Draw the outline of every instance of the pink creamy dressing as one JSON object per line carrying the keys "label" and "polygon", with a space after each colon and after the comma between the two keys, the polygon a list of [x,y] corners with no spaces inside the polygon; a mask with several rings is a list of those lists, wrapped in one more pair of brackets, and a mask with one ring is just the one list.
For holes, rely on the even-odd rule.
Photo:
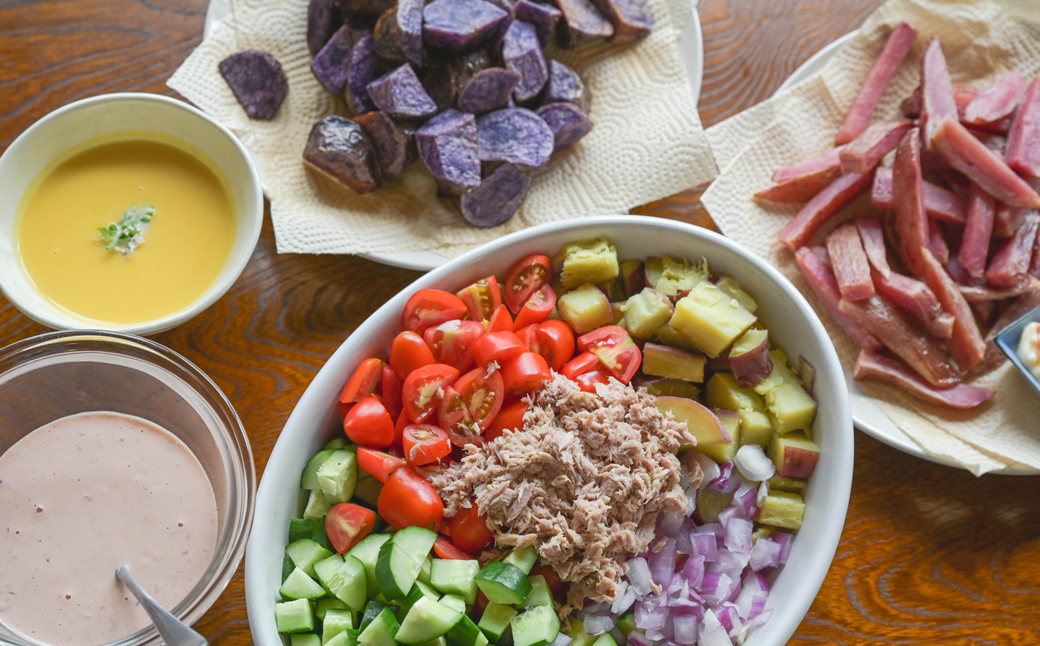
{"label": "pink creamy dressing", "polygon": [[216,546],[217,512],[213,490],[198,460],[178,438],[156,425],[139,418],[113,413],[87,413],[61,418],[32,432],[0,456],[0,621],[10,629],[46,645],[96,646],[124,637],[150,624],[148,616],[113,573],[124,563],[161,604],[171,609],[180,602],[203,576]]}

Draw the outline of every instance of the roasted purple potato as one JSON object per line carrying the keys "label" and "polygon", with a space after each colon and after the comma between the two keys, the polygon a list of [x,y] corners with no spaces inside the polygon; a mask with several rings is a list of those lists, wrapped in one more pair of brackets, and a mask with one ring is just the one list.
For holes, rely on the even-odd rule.
{"label": "roasted purple potato", "polygon": [[432,118],[416,131],[415,136],[419,157],[436,181],[439,189],[442,193],[450,195],[460,195],[480,185],[481,181],[481,168],[478,153],[476,118],[471,114],[448,110]]}
{"label": "roasted purple potato", "polygon": [[370,35],[362,38],[354,46],[346,71],[346,90],[344,94],[348,106],[354,115],[361,114],[375,110],[376,106],[369,96],[367,88],[369,84],[392,69],[390,64],[376,54],[374,47],[374,39]]}
{"label": "roasted purple potato", "polygon": [[573,47],[587,41],[599,39],[607,39],[613,37],[614,29],[610,22],[603,16],[589,0],[555,0],[562,14],[563,20],[562,28],[559,33],[559,44],[566,48]]}
{"label": "roasted purple potato", "polygon": [[369,137],[376,151],[383,178],[393,178],[399,176],[411,160],[410,149],[413,145],[414,132],[410,133],[403,130],[389,115],[381,111],[373,111],[355,117],[354,121],[360,125]]}
{"label": "roasted purple potato", "polygon": [[532,26],[520,20],[514,20],[505,33],[502,48],[502,56],[506,67],[521,74],[521,79],[514,91],[516,101],[522,104],[538,96],[548,79],[548,69],[537,34]]}
{"label": "roasted purple potato", "polygon": [[457,105],[459,110],[477,115],[506,107],[510,97],[521,79],[521,74],[515,71],[501,68],[489,68],[476,73],[458,94]]}
{"label": "roasted purple potato", "polygon": [[479,160],[489,162],[504,161],[532,168],[540,167],[547,162],[553,151],[553,134],[546,122],[534,112],[523,108],[507,108],[483,115],[476,120]]}
{"label": "roasted purple potato", "polygon": [[305,164],[317,172],[338,183],[348,187],[360,194],[371,192],[379,187],[381,178],[381,171],[377,157],[377,153],[369,137],[361,126],[353,121],[337,115],[329,115],[313,126],[303,155]]}
{"label": "roasted purple potato", "polygon": [[316,55],[343,24],[343,20],[335,0],[312,0],[308,9],[307,32],[307,44],[312,57]]}
{"label": "roasted purple potato", "polygon": [[530,188],[532,181],[531,177],[512,164],[502,163],[479,184],[479,186],[460,197],[460,207],[464,219],[472,225],[483,228],[498,226],[509,220],[520,207]]}
{"label": "roasted purple potato", "polygon": [[542,103],[547,104],[561,102],[568,102],[573,103],[588,115],[591,105],[591,93],[585,85],[578,73],[567,65],[556,60],[549,60],[547,64],[549,75],[542,98]]}
{"label": "roasted purple potato", "polygon": [[237,100],[251,119],[270,120],[275,116],[286,95],[288,88],[286,76],[280,64],[271,54],[258,50],[245,50],[231,55],[220,62],[217,69],[230,87]]}
{"label": "roasted purple potato", "polygon": [[315,56],[311,62],[311,69],[315,76],[325,89],[334,94],[338,94],[343,91],[347,81],[349,65],[356,42],[356,32],[349,26],[343,24],[332,36]]}
{"label": "roasted purple potato", "polygon": [[395,3],[394,0],[335,0],[344,18],[357,17],[372,19],[376,19],[388,10]]}
{"label": "roasted purple potato", "polygon": [[586,135],[592,128],[593,124],[581,109],[572,103],[566,102],[559,102],[544,105],[537,109],[536,113],[547,123],[554,136],[554,152],[570,147]]}
{"label": "roasted purple potato", "polygon": [[654,23],[653,18],[646,0],[594,0],[597,7],[614,28],[614,34],[611,40],[615,43],[625,43],[643,38],[649,34]]}
{"label": "roasted purple potato", "polygon": [[557,24],[562,14],[555,6],[535,2],[531,0],[519,0],[514,7],[514,15],[517,20],[521,20],[533,26],[538,36],[539,42],[543,47],[547,45],[555,32]]}
{"label": "roasted purple potato", "polygon": [[435,0],[423,8],[423,37],[427,45],[455,52],[467,52],[482,46],[500,31],[502,25],[510,20],[510,15],[504,10],[485,0]]}
{"label": "roasted purple potato", "polygon": [[394,118],[417,120],[425,119],[437,113],[438,107],[425,90],[410,64],[406,63],[369,84],[367,90],[369,97],[378,108]]}

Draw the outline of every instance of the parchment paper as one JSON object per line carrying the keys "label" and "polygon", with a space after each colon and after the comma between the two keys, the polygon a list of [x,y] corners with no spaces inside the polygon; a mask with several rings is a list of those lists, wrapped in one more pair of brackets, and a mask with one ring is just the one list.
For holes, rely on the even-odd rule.
{"label": "parchment paper", "polygon": [[[760,206],[751,199],[754,194],[772,185],[770,178],[775,169],[814,157],[833,147],[833,139],[866,74],[894,25],[906,20],[918,29],[918,40],[874,113],[875,120],[899,116],[899,103],[920,83],[919,58],[929,37],[939,35],[954,83],[988,86],[996,75],[1016,68],[1028,78],[1040,73],[1040,5],[1034,0],[985,0],[976,2],[932,0],[888,0],[864,23],[858,35],[841,48],[820,72],[794,88],[708,130],[708,136],[722,171],[701,200],[723,232],[776,265],[813,303],[830,332],[844,366],[850,371],[858,353],[852,342],[819,303],[800,274],[792,254],[777,241],[777,233],[798,210],[797,206]],[[860,382],[865,392],[876,400],[887,416],[929,454],[950,458],[977,475],[1018,463],[1040,469],[1040,400],[1009,363],[974,383],[998,391],[992,402],[971,411],[956,412],[919,401],[896,388],[884,384]],[[848,212],[862,206],[862,202],[849,205]]]}
{"label": "parchment paper", "polygon": [[[168,81],[168,85],[235,132],[260,157],[279,252],[326,253],[357,253],[432,250],[451,257],[504,234],[541,223],[589,215],[618,213],[711,180],[716,170],[678,48],[679,37],[692,15],[694,0],[649,0],[656,23],[649,37],[629,47],[602,44],[571,51],[553,49],[546,53],[578,69],[593,94],[593,130],[577,146],[560,154],[536,174],[533,187],[520,211],[508,223],[493,229],[474,229],[446,203],[435,198],[435,184],[420,162],[412,165],[401,177],[366,197],[319,182],[303,166],[301,156],[312,124],[330,113],[346,114],[342,102],[325,91],[314,78],[305,41],[308,0],[235,0],[233,14],[217,26]],[[289,92],[274,121],[250,121],[217,71],[218,62],[233,52],[253,47],[270,52],[280,61],[288,76]]]}

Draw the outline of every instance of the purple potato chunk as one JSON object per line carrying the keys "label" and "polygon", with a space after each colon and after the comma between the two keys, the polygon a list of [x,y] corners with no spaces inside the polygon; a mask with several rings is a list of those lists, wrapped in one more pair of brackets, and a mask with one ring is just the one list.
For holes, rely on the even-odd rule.
{"label": "purple potato chunk", "polygon": [[400,0],[397,4],[382,15],[376,24],[374,34],[376,51],[382,57],[393,62],[407,61],[419,67],[423,66],[422,19],[422,0]]}
{"label": "purple potato chunk", "polygon": [[476,118],[471,114],[448,110],[432,118],[416,131],[415,136],[419,157],[436,181],[440,192],[451,195],[461,195],[481,184],[481,168],[478,153]]}
{"label": "purple potato chunk", "polygon": [[396,5],[383,14],[376,23],[373,30],[374,45],[376,53],[385,60],[397,64],[405,62],[404,54],[401,48],[400,32],[396,17],[397,9]]}
{"label": "purple potato chunk", "polygon": [[352,120],[336,115],[329,115],[313,126],[303,154],[305,164],[319,173],[338,183],[350,188],[359,194],[371,192],[380,186],[381,172],[376,151],[370,139],[363,128]]}
{"label": "purple potato chunk", "polygon": [[502,54],[506,68],[521,73],[521,79],[514,91],[515,100],[521,104],[534,98],[540,93],[548,78],[548,72],[545,59],[534,28],[523,21],[516,20],[509,26],[503,41]]}
{"label": "purple potato chunk", "polygon": [[314,58],[311,63],[312,72],[326,90],[334,94],[338,94],[342,92],[347,82],[349,63],[352,56],[352,52],[357,40],[355,31],[347,25],[343,25],[338,29]]}
{"label": "purple potato chunk", "polygon": [[504,163],[499,166],[474,189],[460,197],[460,205],[463,218],[472,225],[483,228],[495,227],[505,223],[514,215],[523,202],[532,184],[532,178],[512,164]]}
{"label": "purple potato chunk", "polygon": [[351,55],[347,70],[345,99],[352,113],[356,115],[372,111],[377,108],[369,96],[367,88],[369,84],[391,70],[390,64],[377,55],[374,48],[374,38],[370,36],[365,36],[356,43]]}
{"label": "purple potato chunk", "polygon": [[654,23],[653,17],[646,0],[593,0],[600,11],[612,25],[614,29],[613,43],[626,43],[643,38],[649,34]]}
{"label": "purple potato chunk", "polygon": [[504,161],[532,168],[540,167],[547,162],[553,151],[554,135],[547,123],[534,112],[523,108],[506,108],[479,117],[476,122],[479,160],[484,161]]}
{"label": "purple potato chunk", "polygon": [[611,38],[614,34],[614,28],[589,0],[556,0],[556,4],[561,11],[564,23],[559,33],[558,41],[561,46],[567,48],[573,47],[590,40]]}
{"label": "purple potato chunk", "polygon": [[394,118],[407,119],[425,119],[437,113],[438,107],[425,90],[411,65],[406,63],[391,72],[370,83],[367,87],[368,96],[377,107]]}
{"label": "purple potato chunk", "polygon": [[312,0],[308,8],[307,31],[307,44],[312,57],[318,53],[343,24],[343,20],[334,0]]}
{"label": "purple potato chunk", "polygon": [[230,87],[237,100],[251,119],[270,120],[275,116],[286,95],[288,88],[286,76],[280,64],[271,54],[258,50],[244,50],[230,55],[219,63],[218,70]]}
{"label": "purple potato chunk", "polygon": [[427,45],[444,49],[454,52],[467,52],[479,47],[499,33],[502,25],[511,19],[509,13],[485,0],[435,0],[423,8],[423,38]]}
{"label": "purple potato chunk", "polygon": [[539,42],[543,47],[548,44],[562,15],[561,11],[552,5],[538,3],[531,0],[519,0],[514,7],[516,20],[521,20],[533,26],[538,36]]}
{"label": "purple potato chunk", "polygon": [[355,16],[372,19],[376,19],[383,14],[395,4],[395,0],[336,0],[337,4],[343,17],[347,18]]}
{"label": "purple potato chunk", "polygon": [[548,125],[554,136],[553,152],[569,147],[585,136],[593,127],[592,123],[581,109],[572,103],[566,102],[561,102],[542,105],[536,112]]}
{"label": "purple potato chunk", "polygon": [[521,74],[515,71],[501,68],[489,68],[475,74],[459,93],[457,101],[458,109],[464,112],[479,114],[506,107],[514,90],[521,79]]}
{"label": "purple potato chunk", "polygon": [[409,134],[403,131],[388,114],[380,111],[375,111],[356,116],[353,120],[362,127],[371,140],[376,151],[379,164],[383,177],[392,178],[399,176],[410,161],[409,149],[411,145]]}
{"label": "purple potato chunk", "polygon": [[562,102],[569,102],[576,105],[587,114],[591,106],[591,93],[585,85],[577,72],[568,66],[556,60],[548,60],[548,67],[549,76],[542,99],[543,104]]}
{"label": "purple potato chunk", "polygon": [[422,84],[427,93],[436,104],[441,112],[452,108],[456,103],[458,88],[457,77],[455,67],[450,60],[441,60],[430,67],[422,78]]}

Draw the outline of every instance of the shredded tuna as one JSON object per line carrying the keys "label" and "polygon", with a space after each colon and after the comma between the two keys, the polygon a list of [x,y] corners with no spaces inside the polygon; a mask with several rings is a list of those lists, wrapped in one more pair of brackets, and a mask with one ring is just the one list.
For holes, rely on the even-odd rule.
{"label": "shredded tuna", "polygon": [[558,375],[540,391],[525,415],[523,430],[509,431],[481,447],[467,446],[468,454],[462,461],[428,470],[426,475],[444,500],[446,518],[475,503],[496,535],[496,546],[481,557],[497,558],[505,548],[536,547],[542,561],[552,566],[563,581],[571,582],[567,606],[560,610],[563,617],[587,598],[602,602],[616,600],[627,556],[646,552],[654,535],[655,520],[659,512],[686,512],[688,500],[680,484],[680,465],[676,455],[681,442],[694,443],[684,424],[663,416],[645,390],[637,391],[612,379],[608,385],[599,385],[595,394],[583,392],[575,382]]}

